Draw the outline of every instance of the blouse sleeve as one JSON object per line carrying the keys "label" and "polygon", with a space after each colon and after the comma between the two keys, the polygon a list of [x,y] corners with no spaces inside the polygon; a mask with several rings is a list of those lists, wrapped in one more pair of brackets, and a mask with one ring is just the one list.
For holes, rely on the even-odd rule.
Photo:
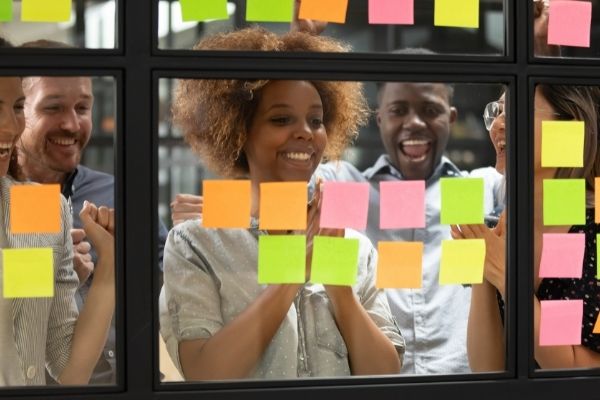
{"label": "blouse sleeve", "polygon": [[62,202],[61,206],[62,226],[61,234],[62,238],[61,242],[53,248],[55,271],[54,295],[51,306],[48,323],[48,333],[46,343],[46,355],[47,367],[51,376],[56,379],[65,367],[70,357],[73,333],[78,316],[78,312],[74,295],[77,289],[79,281],[72,264],[73,254],[72,248],[70,211],[65,199],[61,197]]}

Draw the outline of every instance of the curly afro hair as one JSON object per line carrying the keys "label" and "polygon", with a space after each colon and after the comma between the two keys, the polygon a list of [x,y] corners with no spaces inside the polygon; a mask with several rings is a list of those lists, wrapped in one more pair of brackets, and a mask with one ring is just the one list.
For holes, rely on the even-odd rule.
{"label": "curly afro hair", "polygon": [[[242,149],[247,138],[247,134],[261,97],[262,89],[270,82],[267,80],[209,79],[185,79],[179,81],[175,92],[172,110],[174,124],[182,130],[185,140],[199,156],[208,168],[222,177],[242,177],[248,175],[248,165]],[[357,82],[327,81],[311,81],[321,97],[324,109],[324,123],[328,136],[328,143],[324,153],[325,159],[338,159],[343,151],[357,136],[359,127],[367,123],[369,112],[368,106],[362,91],[362,84]],[[249,51],[253,50],[277,52],[340,52],[347,51],[348,47],[333,39],[300,32],[290,32],[283,35],[277,35],[259,27],[252,27],[232,32],[219,34],[202,40],[194,46],[194,50],[232,50]]]}

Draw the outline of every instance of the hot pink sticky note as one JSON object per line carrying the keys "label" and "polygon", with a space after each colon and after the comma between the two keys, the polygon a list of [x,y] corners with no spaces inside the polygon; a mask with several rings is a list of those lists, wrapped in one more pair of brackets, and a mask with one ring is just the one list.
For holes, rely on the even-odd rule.
{"label": "hot pink sticky note", "polygon": [[414,25],[414,0],[369,0],[369,24],[395,24]]}
{"label": "hot pink sticky note", "polygon": [[581,336],[583,312],[583,300],[547,300],[540,301],[541,309],[539,339],[540,346],[569,345],[577,345],[581,344]]}
{"label": "hot pink sticky note", "polygon": [[539,277],[544,278],[581,278],[585,247],[585,233],[567,233],[565,234],[543,234],[543,239],[542,250],[539,273]]}
{"label": "hot pink sticky note", "polygon": [[548,34],[548,44],[568,46],[586,47],[590,47],[590,37],[592,13],[592,3],[588,1],[562,0],[552,0],[549,5]]}
{"label": "hot pink sticky note", "polygon": [[320,227],[325,228],[334,228],[338,229],[351,228],[362,230],[366,229],[368,211],[369,193],[369,183],[343,182],[324,182],[323,186]]}
{"label": "hot pink sticky note", "polygon": [[411,228],[425,228],[425,181],[391,181],[389,182],[380,182],[380,229],[386,229]]}

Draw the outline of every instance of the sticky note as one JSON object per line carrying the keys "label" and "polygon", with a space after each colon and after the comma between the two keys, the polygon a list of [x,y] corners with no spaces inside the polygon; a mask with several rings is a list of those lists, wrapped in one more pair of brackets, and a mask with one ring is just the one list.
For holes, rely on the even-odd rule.
{"label": "sticky note", "polygon": [[54,283],[53,252],[52,248],[28,248],[10,249],[6,248],[2,250],[3,272],[3,298],[54,297]]}
{"label": "sticky note", "polygon": [[316,283],[345,286],[350,286],[356,283],[358,268],[358,254],[359,244],[358,239],[347,239],[338,237],[318,236],[313,237],[313,252],[312,256],[310,281]]}
{"label": "sticky note", "polygon": [[539,278],[582,278],[582,273],[585,246],[585,233],[574,233],[556,234],[544,233],[542,239],[542,251],[540,263],[539,274]]}
{"label": "sticky note", "polygon": [[442,245],[439,280],[439,284],[475,284],[482,283],[483,279],[484,263],[485,259],[486,247],[484,239],[463,239],[459,240],[443,240]]}
{"label": "sticky note", "polygon": [[308,193],[307,182],[271,182],[260,184],[260,203],[259,228],[265,230],[302,230],[306,229],[307,219],[307,211]]}
{"label": "sticky note", "polygon": [[543,221],[545,226],[558,225],[585,225],[585,208],[586,202],[585,179],[544,179],[543,184]]}
{"label": "sticky note", "polygon": [[246,20],[249,21],[276,22],[291,22],[293,17],[294,7],[294,0],[247,0],[246,5]]}
{"label": "sticky note", "polygon": [[423,250],[424,246],[422,242],[388,242],[380,241],[378,244],[378,256],[376,286],[378,288],[421,288],[422,284],[422,268]]}
{"label": "sticky note", "polygon": [[600,178],[596,177],[595,180],[595,223],[600,223]]}
{"label": "sticky note", "polygon": [[21,20],[27,22],[64,22],[69,21],[71,17],[72,1],[70,0],[22,0],[21,11]]}
{"label": "sticky note", "polygon": [[348,0],[301,0],[299,12],[299,19],[317,20],[322,21],[338,23],[345,23],[348,4]]}
{"label": "sticky note", "polygon": [[323,185],[322,201],[320,223],[320,228],[352,228],[360,230],[366,229],[368,212],[370,183],[362,182],[341,182],[325,181]]}
{"label": "sticky note", "polygon": [[434,11],[434,25],[437,26],[455,27],[470,28],[479,28],[479,0],[435,0]]}
{"label": "sticky note", "polygon": [[380,184],[380,229],[413,228],[425,228],[425,181],[382,181]]}
{"label": "sticky note", "polygon": [[441,192],[441,224],[484,224],[484,183],[482,178],[440,178]]}
{"label": "sticky note", "polygon": [[179,0],[181,8],[182,16],[182,21],[195,21],[218,20],[224,20],[228,19],[227,4],[227,0]]}
{"label": "sticky note", "polygon": [[397,24],[410,25],[414,24],[414,0],[369,0],[369,6],[368,10],[369,14],[369,24]]}
{"label": "sticky note", "polygon": [[540,300],[541,311],[540,315],[539,346],[569,345],[577,345],[581,344],[581,335],[583,311],[583,300]]}
{"label": "sticky note", "polygon": [[306,237],[303,235],[259,235],[258,262],[258,284],[266,284],[304,283],[306,279]]}
{"label": "sticky note", "polygon": [[[596,279],[600,279],[600,269],[599,265],[600,261],[598,260],[598,256],[596,256],[596,276],[595,274]],[[596,237],[596,253],[597,255],[600,254],[600,234],[597,234]]]}
{"label": "sticky note", "polygon": [[552,0],[549,5],[548,16],[548,44],[555,45],[583,47],[590,47],[590,38],[592,14],[592,3],[589,1],[568,1]]}
{"label": "sticky note", "polygon": [[61,229],[60,206],[60,185],[56,184],[45,184],[43,185],[15,185],[10,188],[10,230],[12,234],[31,233],[59,233]]}
{"label": "sticky note", "polygon": [[251,204],[251,185],[249,180],[204,180],[203,185],[202,226],[208,228],[250,228]]}
{"label": "sticky note", "polygon": [[594,326],[593,331],[592,333],[596,334],[600,333],[600,314],[599,314]]}
{"label": "sticky note", "polygon": [[14,0],[0,0],[0,21],[12,21],[13,10],[12,7],[12,1]]}
{"label": "sticky note", "polygon": [[541,167],[583,167],[584,143],[584,136],[585,126],[583,121],[542,121],[541,153]]}

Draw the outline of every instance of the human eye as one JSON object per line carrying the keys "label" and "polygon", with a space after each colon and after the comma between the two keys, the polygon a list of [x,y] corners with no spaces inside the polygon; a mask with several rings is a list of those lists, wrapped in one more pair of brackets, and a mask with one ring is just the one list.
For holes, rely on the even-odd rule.
{"label": "human eye", "polygon": [[60,111],[61,107],[59,104],[49,104],[44,106],[43,107],[43,111],[49,113],[55,113],[59,111]]}
{"label": "human eye", "polygon": [[270,121],[274,124],[280,126],[282,126],[288,124],[292,121],[292,118],[290,116],[284,115],[278,115],[270,118]]}
{"label": "human eye", "polygon": [[396,116],[405,116],[408,112],[408,108],[406,105],[400,104],[395,104],[390,107],[389,106],[388,112],[393,115]]}
{"label": "human eye", "polygon": [[76,109],[79,114],[85,114],[91,110],[91,108],[88,104],[77,105]]}
{"label": "human eye", "polygon": [[425,116],[429,118],[434,118],[438,116],[444,112],[444,108],[436,104],[430,103],[425,105],[423,111]]}
{"label": "human eye", "polygon": [[24,111],[24,102],[20,101],[22,102],[16,102],[13,108],[14,109],[16,113],[23,113]]}
{"label": "human eye", "polygon": [[323,121],[322,117],[313,117],[315,118],[310,118],[310,124],[313,129],[318,129],[322,127],[323,125]]}

